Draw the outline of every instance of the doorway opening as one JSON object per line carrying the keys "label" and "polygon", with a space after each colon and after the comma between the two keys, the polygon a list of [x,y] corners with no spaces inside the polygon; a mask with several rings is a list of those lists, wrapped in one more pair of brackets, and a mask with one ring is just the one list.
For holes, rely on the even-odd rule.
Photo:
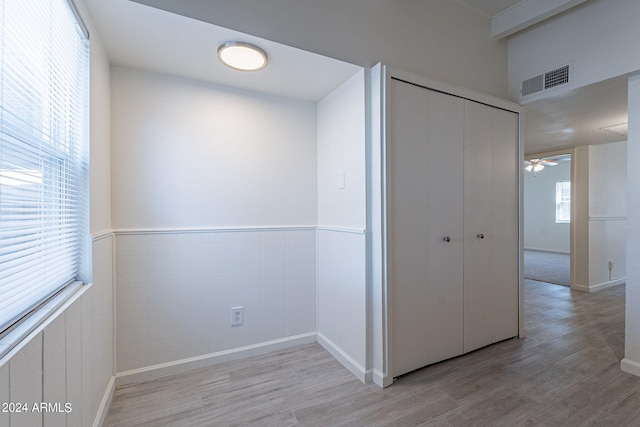
{"label": "doorway opening", "polygon": [[525,161],[524,170],[524,278],[552,284],[570,287],[572,282],[571,271],[571,209],[572,156],[571,152],[552,152],[528,156]]}

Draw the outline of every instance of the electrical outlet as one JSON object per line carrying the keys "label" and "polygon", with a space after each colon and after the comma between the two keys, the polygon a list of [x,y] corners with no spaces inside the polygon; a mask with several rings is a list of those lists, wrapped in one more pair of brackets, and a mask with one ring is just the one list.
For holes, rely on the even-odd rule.
{"label": "electrical outlet", "polygon": [[232,307],[231,310],[231,326],[239,325],[243,325],[244,315],[244,307],[240,306],[238,307]]}

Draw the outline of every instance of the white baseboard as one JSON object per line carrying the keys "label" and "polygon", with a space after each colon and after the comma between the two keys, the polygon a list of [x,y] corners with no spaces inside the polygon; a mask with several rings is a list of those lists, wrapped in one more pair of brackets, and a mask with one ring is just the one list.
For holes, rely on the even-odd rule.
{"label": "white baseboard", "polygon": [[585,285],[575,284],[571,286],[571,289],[586,292],[593,292],[614,286],[626,283],[626,278],[620,278],[614,280],[593,285]]}
{"label": "white baseboard", "polygon": [[372,371],[366,370],[352,358],[330,340],[322,334],[318,332],[317,337],[318,343],[349,370],[354,375],[364,383],[372,382]]}
{"label": "white baseboard", "polygon": [[376,369],[374,369],[373,372],[373,382],[380,387],[383,388],[387,387],[393,384],[393,379]]}
{"label": "white baseboard", "polygon": [[229,361],[242,359],[254,356],[261,355],[298,345],[313,343],[317,341],[316,333],[314,332],[252,345],[204,355],[141,368],[117,373],[115,377],[116,386],[131,384],[150,381],[166,376],[213,365]]}
{"label": "white baseboard", "polygon": [[108,412],[115,393],[115,376],[111,376],[104,395],[99,406],[98,411],[94,420],[93,427],[101,427],[103,424]]}
{"label": "white baseboard", "polygon": [[638,376],[640,376],[640,363],[631,360],[627,358],[624,358],[621,362],[621,370],[628,373]]}
{"label": "white baseboard", "polygon": [[570,251],[565,251],[553,249],[542,248],[528,247],[524,247],[524,250],[529,250],[533,251],[546,252],[553,253],[570,255]]}

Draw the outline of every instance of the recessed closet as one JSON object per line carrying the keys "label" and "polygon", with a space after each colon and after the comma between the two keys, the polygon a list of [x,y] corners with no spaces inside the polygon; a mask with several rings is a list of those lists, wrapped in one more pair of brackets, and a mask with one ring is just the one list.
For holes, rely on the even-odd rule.
{"label": "recessed closet", "polygon": [[394,377],[434,363],[519,335],[520,242],[519,235],[520,204],[519,199],[520,178],[519,117],[517,107],[508,102],[449,88],[403,75],[397,77],[389,72],[385,80],[383,103],[385,131],[382,154],[384,169],[382,185],[383,246],[386,287],[389,375]]}

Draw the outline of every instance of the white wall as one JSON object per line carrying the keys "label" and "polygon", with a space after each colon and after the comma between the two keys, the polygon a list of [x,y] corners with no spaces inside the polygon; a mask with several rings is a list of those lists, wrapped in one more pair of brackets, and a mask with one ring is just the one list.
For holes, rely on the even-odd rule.
{"label": "white wall", "polygon": [[319,341],[359,378],[364,381],[369,380],[367,352],[368,341],[367,326],[366,234],[366,159],[365,74],[362,70],[318,104],[318,325]]}
{"label": "white wall", "polygon": [[[625,141],[615,143],[589,146],[589,288],[596,288],[624,280],[626,273],[626,233],[627,225],[626,221],[627,209],[627,143]],[[614,261],[610,276],[608,265],[609,261]]]}
{"label": "white wall", "polygon": [[563,253],[570,253],[570,223],[556,223],[555,219],[556,189],[556,181],[571,181],[571,162],[564,162],[554,166],[548,166],[538,173],[524,172],[524,249],[529,249]]}
{"label": "white wall", "polygon": [[628,180],[627,195],[627,271],[625,333],[625,357],[621,363],[622,369],[640,376],[640,264],[638,260],[640,256],[640,74],[629,78],[629,102],[628,106],[629,122],[627,153]]}
{"label": "white wall", "polygon": [[94,237],[92,252],[92,284],[83,288],[53,314],[13,352],[0,361],[0,402],[26,402],[30,404],[45,402],[71,404],[71,413],[0,413],[0,425],[13,427],[41,425],[52,426],[88,426],[101,424],[114,389],[112,379],[114,369],[113,350],[113,239],[109,232],[111,228],[109,145],[109,63],[98,34],[93,25],[82,0],[75,1],[91,34],[90,132],[91,172],[90,231]]}
{"label": "white wall", "polygon": [[[112,168],[113,224],[116,230],[117,312],[117,359],[118,383],[135,381],[191,367],[200,362],[220,360],[232,352],[254,348],[271,349],[280,344],[316,340],[316,242],[317,200],[316,105],[131,69],[112,68]],[[244,306],[244,325],[231,327],[231,307]]]}
{"label": "white wall", "polygon": [[514,99],[518,99],[521,81],[546,71],[571,63],[572,67],[572,83],[568,89],[581,87],[640,70],[640,52],[637,48],[637,29],[640,22],[640,2],[628,0],[591,0],[564,13],[513,36],[508,42],[509,84],[509,94]]}
{"label": "white wall", "polygon": [[491,39],[491,18],[454,0],[406,0],[399,3],[383,0],[269,0],[218,0],[214,2],[178,2],[170,0],[136,0],[141,3],[150,4],[202,20],[209,20],[215,24],[369,68],[381,61],[393,67],[501,97],[507,97],[507,69],[506,42]]}
{"label": "white wall", "polygon": [[112,190],[113,228],[118,229],[158,229],[257,226],[305,226],[317,223],[316,138],[316,111],[315,104],[278,98],[167,76],[116,67],[112,69]]}
{"label": "white wall", "polygon": [[363,69],[318,103],[318,147],[317,151],[318,173],[318,224],[323,227],[333,227],[357,229],[364,229],[366,222],[366,172],[365,133],[366,129],[365,116],[365,74]]}

